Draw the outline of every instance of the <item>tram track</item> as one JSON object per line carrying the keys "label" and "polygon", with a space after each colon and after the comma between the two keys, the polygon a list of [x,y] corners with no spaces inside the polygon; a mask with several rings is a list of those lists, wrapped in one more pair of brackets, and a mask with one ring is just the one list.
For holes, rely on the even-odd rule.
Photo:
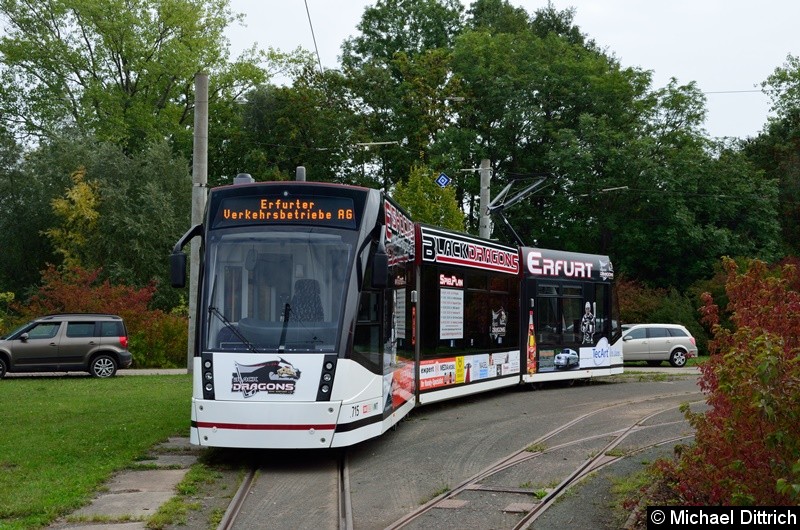
{"label": "tram track", "polygon": [[[394,458],[391,450],[376,441],[368,456],[343,450],[326,452],[324,457],[312,457],[306,452],[263,452],[260,457],[261,464],[247,470],[218,528],[222,530],[249,528],[275,517],[275,507],[280,506],[281,524],[270,523],[271,527],[279,527],[287,521],[315,521],[313,527],[340,530],[364,529],[473,528],[529,528],[552,507],[558,498],[595,471],[653,447],[680,442],[692,434],[670,434],[687,424],[676,415],[681,402],[702,402],[694,393],[676,392],[658,394],[642,399],[620,399],[579,415],[554,427],[517,450],[489,465],[446,492],[426,502],[387,525],[387,513],[364,513],[364,484],[351,484],[350,458],[355,458],[359,466],[373,467],[374,473],[384,473],[380,462]],[[495,507],[485,508],[498,499],[516,499],[516,507],[497,515],[488,515]],[[480,514],[466,515],[467,509],[457,508],[465,502],[484,507]],[[558,475],[545,490],[541,486],[543,477]],[[655,432],[655,439],[649,440],[641,434],[647,431]],[[295,499],[295,506],[283,506],[290,503],[285,499]],[[286,480],[292,480],[288,488],[281,487]],[[270,463],[283,461],[279,468]],[[451,519],[442,523],[442,514]],[[309,499],[314,499],[315,506],[311,507]],[[319,511],[314,517],[308,512]]]}
{"label": "tram track", "polygon": [[[326,468],[318,471],[305,481],[309,487],[308,498],[313,499],[313,486],[317,481],[315,475],[321,476],[334,474],[337,485],[336,514],[331,513],[328,517],[320,517],[327,522],[338,521],[337,525],[331,524],[331,528],[337,530],[353,530],[353,516],[349,478],[347,451],[342,451],[336,458],[335,468]],[[220,522],[216,530],[231,530],[251,527],[248,523],[240,523],[239,516],[250,496],[256,493],[258,482],[257,478],[270,479],[270,472],[258,466],[251,466],[247,471]]]}
{"label": "tram track", "polygon": [[[670,437],[639,446],[632,450],[615,453],[616,449],[633,434],[644,429],[663,427],[681,422],[665,422],[648,425],[644,423],[666,412],[678,409],[679,405],[665,406],[642,416],[626,427],[575,439],[544,448],[547,443],[571,428],[578,426],[592,418],[613,408],[628,405],[624,403],[616,403],[585,414],[566,423],[538,438],[529,445],[497,462],[391,524],[385,530],[397,530],[411,528],[448,527],[433,517],[426,521],[426,516],[438,511],[452,510],[460,504],[458,497],[470,493],[472,503],[477,503],[474,497],[502,494],[529,498],[533,495],[530,489],[510,486],[485,485],[486,481],[516,467],[550,456],[556,459],[568,448],[609,438],[595,453],[569,472],[562,480],[534,503],[518,502],[518,506],[528,505],[527,509],[517,511],[518,522],[505,528],[520,530],[530,528],[534,521],[551,507],[559,497],[594,471],[651,448],[670,443],[675,443],[693,436],[693,434]],[[492,521],[492,528],[503,527]],[[465,522],[460,528],[470,528],[469,524]],[[530,450],[542,446],[541,450]]]}
{"label": "tram track", "polygon": [[[641,421],[624,430],[616,436],[594,456],[590,458],[580,466],[570,475],[543,498],[537,506],[528,512],[512,530],[526,530],[535,519],[555,502],[558,497],[573,485],[579,482],[594,471],[649,448],[655,447],[664,443],[675,443],[690,436],[673,437],[668,440],[664,440],[639,448],[634,451],[620,455],[609,456],[609,452],[615,448],[633,432],[641,427]],[[669,407],[651,414],[643,420],[654,417],[665,411],[676,407]],[[553,450],[559,449],[556,446]]]}
{"label": "tram track", "polygon": [[250,491],[252,485],[258,468],[253,467],[248,470],[243,479],[236,493],[232,499],[216,530],[232,530],[237,517],[246,497]]}
{"label": "tram track", "polygon": [[351,493],[349,477],[348,458],[346,450],[342,455],[339,464],[339,475],[340,479],[339,496],[339,530],[353,530],[353,516],[351,498]]}

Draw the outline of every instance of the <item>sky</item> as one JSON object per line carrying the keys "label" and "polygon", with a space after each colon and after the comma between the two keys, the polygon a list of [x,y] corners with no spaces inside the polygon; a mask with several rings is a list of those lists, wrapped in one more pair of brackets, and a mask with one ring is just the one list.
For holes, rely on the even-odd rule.
{"label": "sky", "polygon": [[[754,137],[761,131],[770,115],[771,99],[761,91],[761,84],[777,68],[785,65],[787,56],[800,56],[800,34],[796,30],[800,17],[800,3],[796,0],[648,0],[550,0],[558,10],[575,8],[575,22],[581,30],[609,55],[616,57],[623,67],[635,67],[653,72],[653,89],[664,87],[673,76],[681,85],[694,81],[707,98],[707,117],[704,127],[710,137]],[[318,54],[324,69],[337,69],[343,40],[358,34],[357,26],[366,6],[375,5],[375,0],[231,0],[232,11],[245,14],[244,26],[232,25],[227,32],[233,56],[254,44],[265,49],[270,47],[289,52],[299,47]],[[547,0],[509,0],[513,6],[522,8],[531,14],[547,5]]]}

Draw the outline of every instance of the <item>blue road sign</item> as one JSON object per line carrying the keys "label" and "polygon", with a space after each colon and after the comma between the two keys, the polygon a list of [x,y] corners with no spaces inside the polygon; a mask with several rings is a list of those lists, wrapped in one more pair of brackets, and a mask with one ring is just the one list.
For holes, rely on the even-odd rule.
{"label": "blue road sign", "polygon": [[451,178],[446,175],[445,173],[441,173],[436,180],[436,182],[440,187],[444,188],[451,182]]}

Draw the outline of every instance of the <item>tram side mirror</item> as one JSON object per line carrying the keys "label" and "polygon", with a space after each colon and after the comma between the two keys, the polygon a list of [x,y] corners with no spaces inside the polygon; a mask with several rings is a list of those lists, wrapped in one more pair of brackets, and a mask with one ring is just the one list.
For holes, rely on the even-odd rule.
{"label": "tram side mirror", "polygon": [[186,281],[186,269],[187,255],[183,252],[178,251],[170,254],[170,275],[172,287],[179,288],[184,288]]}
{"label": "tram side mirror", "polygon": [[380,245],[373,256],[372,269],[372,288],[386,288],[388,285],[388,256],[385,251],[383,245]]}

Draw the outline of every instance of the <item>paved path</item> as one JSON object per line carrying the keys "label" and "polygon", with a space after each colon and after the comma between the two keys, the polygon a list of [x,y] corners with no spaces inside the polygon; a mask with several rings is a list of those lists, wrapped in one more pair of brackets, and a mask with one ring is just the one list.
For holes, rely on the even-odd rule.
{"label": "paved path", "polygon": [[[47,528],[56,529],[87,530],[144,530],[147,518],[155,514],[159,508],[177,494],[176,488],[196,461],[201,451],[189,445],[188,438],[175,437],[157,446],[150,453],[152,460],[144,460],[138,463],[145,465],[154,465],[156,469],[134,470],[125,470],[115,475],[107,485],[107,489],[100,494],[87,506],[83,507],[64,520],[58,521]],[[112,521],[104,524],[91,523],[93,521]]]}

